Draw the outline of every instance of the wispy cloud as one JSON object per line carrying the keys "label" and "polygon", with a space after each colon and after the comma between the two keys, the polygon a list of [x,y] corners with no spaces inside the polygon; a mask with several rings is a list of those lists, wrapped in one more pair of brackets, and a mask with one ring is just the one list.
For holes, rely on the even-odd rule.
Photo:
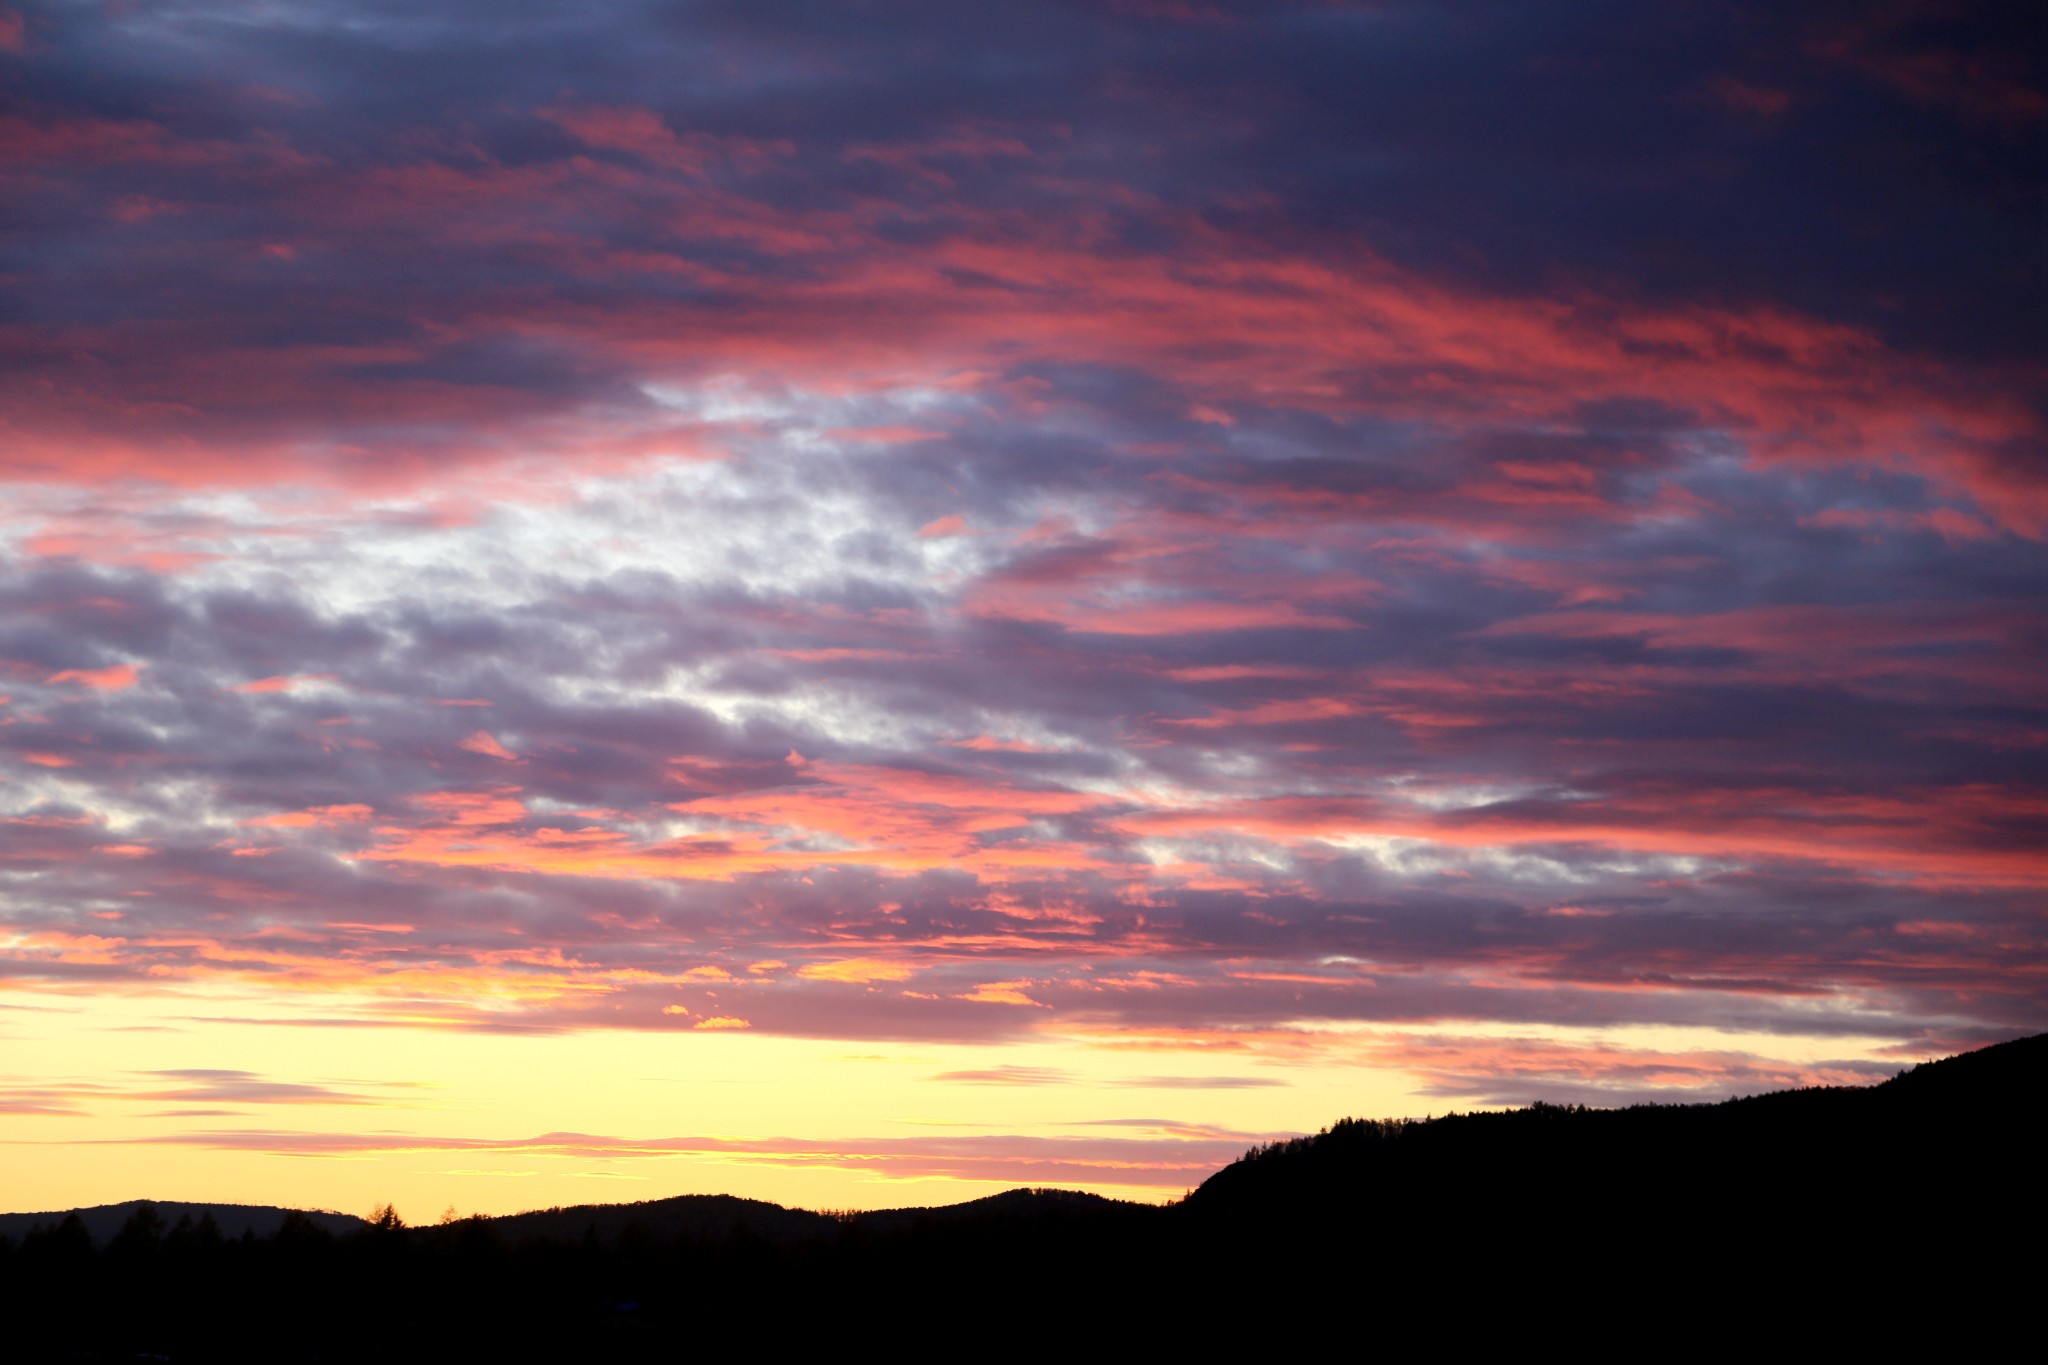
{"label": "wispy cloud", "polygon": [[129,1073],[104,1080],[77,1079],[58,1082],[25,1082],[0,1079],[0,1113],[78,1116],[105,1115],[111,1103],[200,1105],[213,1107],[153,1111],[156,1118],[241,1114],[249,1107],[284,1105],[405,1107],[418,1103],[417,1086],[410,1083],[368,1082],[340,1085],[273,1079],[250,1071],[208,1068]]}

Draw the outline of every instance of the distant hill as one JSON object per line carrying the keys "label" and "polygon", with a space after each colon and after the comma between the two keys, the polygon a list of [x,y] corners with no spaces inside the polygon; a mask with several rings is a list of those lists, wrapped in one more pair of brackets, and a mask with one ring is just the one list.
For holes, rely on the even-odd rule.
{"label": "distant hill", "polygon": [[573,1241],[589,1236],[606,1243],[614,1242],[631,1228],[637,1235],[672,1241],[678,1238],[715,1239],[739,1233],[779,1244],[833,1234],[838,1222],[825,1214],[785,1207],[768,1202],[725,1195],[686,1195],[667,1199],[621,1204],[561,1207],[483,1219],[495,1232],[512,1241],[539,1239]]}
{"label": "distant hill", "polygon": [[835,1236],[852,1227],[868,1233],[894,1233],[927,1223],[1087,1217],[1132,1210],[1151,1212],[1153,1207],[1076,1191],[1021,1188],[958,1204],[865,1211],[831,1215],[724,1195],[691,1195],[634,1203],[554,1208],[475,1220],[511,1242],[534,1240],[576,1241],[591,1238],[608,1245],[628,1234],[665,1240],[688,1238],[701,1241],[743,1236],[783,1245]]}
{"label": "distant hill", "polygon": [[[280,1207],[137,1200],[122,1203],[61,1211],[0,1214],[0,1236],[17,1242],[37,1227],[53,1228],[61,1224],[69,1214],[76,1213],[96,1246],[108,1244],[145,1203],[155,1208],[166,1228],[174,1227],[180,1219],[188,1219],[195,1225],[210,1217],[223,1238],[239,1238],[246,1232],[263,1239],[276,1234],[291,1211]],[[342,1235],[369,1227],[365,1220],[351,1215],[328,1211],[295,1211],[332,1234]]]}
{"label": "distant hill", "polygon": [[[835,1236],[850,1225],[878,1233],[893,1233],[935,1221],[959,1223],[978,1220],[1065,1219],[1156,1211],[1154,1207],[1071,1190],[1021,1188],[958,1204],[865,1211],[834,1215],[726,1195],[688,1195],[634,1203],[568,1206],[462,1220],[470,1232],[480,1225],[511,1243],[534,1241],[617,1243],[623,1235],[669,1243],[681,1239],[712,1242],[740,1235],[779,1245]],[[195,1225],[210,1215],[222,1238],[240,1238],[246,1230],[261,1239],[275,1236],[289,1212],[296,1212],[334,1237],[369,1231],[370,1225],[364,1218],[328,1211],[294,1211],[276,1207],[139,1200],[72,1210],[0,1214],[0,1237],[17,1242],[34,1230],[55,1228],[76,1213],[95,1246],[106,1247],[145,1203],[155,1210],[166,1232],[185,1218]],[[438,1232],[431,1226],[411,1230],[418,1237]]]}
{"label": "distant hill", "polygon": [[949,1205],[867,1211],[852,1215],[847,1221],[857,1228],[872,1232],[894,1232],[928,1224],[957,1223],[981,1220],[1054,1221],[1070,1222],[1156,1214],[1156,1206],[1109,1199],[1092,1193],[1050,1188],[1019,1188],[971,1201]]}

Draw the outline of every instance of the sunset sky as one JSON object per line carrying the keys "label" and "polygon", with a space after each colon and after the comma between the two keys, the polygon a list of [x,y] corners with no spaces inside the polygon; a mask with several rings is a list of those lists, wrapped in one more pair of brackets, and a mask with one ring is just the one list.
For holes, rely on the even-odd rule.
{"label": "sunset sky", "polygon": [[1879,1079],[1914,1061],[2048,1028],[2048,355],[2042,237],[2048,109],[2040,22],[2023,4],[908,2],[0,0],[0,1210],[146,1197],[461,1213],[719,1191],[835,1209],[950,1202],[1022,1184],[1167,1200],[1258,1141],[1372,1116],[1551,1101],[1615,1104]]}

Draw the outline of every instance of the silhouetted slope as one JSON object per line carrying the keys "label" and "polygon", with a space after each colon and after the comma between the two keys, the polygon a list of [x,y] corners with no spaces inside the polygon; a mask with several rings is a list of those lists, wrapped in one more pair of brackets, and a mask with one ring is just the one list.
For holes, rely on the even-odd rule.
{"label": "silhouetted slope", "polygon": [[1211,1177],[1178,1208],[1190,1256],[1205,1260],[1261,1249],[1250,1261],[1245,1292],[1337,1297],[1364,1278],[1385,1298],[1454,1314],[1461,1300],[1498,1317],[1543,1321],[1566,1304],[1593,1303],[1646,1331],[1716,1319],[1732,1305],[1766,1302],[1803,1313],[1774,1336],[1779,1349],[1839,1347],[1846,1334],[1874,1343],[1887,1331],[1941,1332],[1949,1352],[1987,1345],[1986,1326],[2028,1300],[2045,1202],[2036,1112],[2048,1067],[2048,1045],[2038,1038],[1923,1067],[1879,1086],[1785,1091],[1713,1104],[1597,1110],[1552,1106],[1415,1121],[1345,1121],[1320,1134],[1256,1150]]}
{"label": "silhouetted slope", "polygon": [[1478,1214],[1491,1199],[1501,1208],[1614,1212],[1656,1192],[1686,1203],[1715,1193],[1751,1204],[1770,1193],[1797,1203],[1869,1201],[1872,1208],[1913,1179],[1939,1178],[1952,1193],[1978,1189],[1988,1180],[2025,1180],[2026,1172],[1996,1165],[2029,1157],[2036,1145],[2034,1114],[2048,1076],[2048,1034],[1920,1065],[1876,1086],[1809,1088],[1693,1105],[1641,1105],[1612,1110],[1540,1104],[1505,1112],[1458,1114],[1427,1120],[1343,1120],[1319,1134],[1257,1148],[1203,1182],[1185,1204],[1206,1217],[1288,1209],[1320,1214],[1363,1203],[1421,1214],[1426,1204]]}
{"label": "silhouetted slope", "polygon": [[239,1238],[246,1232],[263,1239],[275,1235],[289,1214],[297,1213],[329,1232],[340,1236],[369,1226],[362,1218],[337,1212],[288,1210],[280,1207],[137,1200],[116,1204],[53,1212],[0,1214],[0,1236],[18,1242],[36,1228],[54,1228],[74,1213],[95,1246],[106,1246],[144,1205],[152,1207],[168,1231],[184,1218],[196,1225],[209,1217],[221,1237]]}
{"label": "silhouetted slope", "polygon": [[2048,1034],[2039,1034],[1918,1065],[1870,1090],[1891,1102],[1935,1104],[1982,1113],[2002,1114],[2031,1123],[2040,1106],[2043,1084],[2048,1081]]}

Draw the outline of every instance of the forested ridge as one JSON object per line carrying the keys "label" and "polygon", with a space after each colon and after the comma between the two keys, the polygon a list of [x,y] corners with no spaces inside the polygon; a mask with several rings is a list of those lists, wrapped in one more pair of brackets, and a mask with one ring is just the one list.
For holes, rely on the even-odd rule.
{"label": "forested ridge", "polygon": [[371,1333],[383,1359],[676,1358],[708,1347],[841,1342],[851,1329],[986,1336],[993,1322],[1013,1345],[1052,1350],[1080,1330],[1105,1343],[1188,1342],[1253,1332],[1280,1343],[1328,1313],[1395,1312],[1412,1328],[1455,1315],[1463,1330],[1509,1326],[1568,1304],[1647,1324],[1728,1313],[1734,1304],[1806,1303],[1803,1332],[1900,1331],[1960,1296],[1988,1309],[1949,1324],[1951,1335],[1981,1329],[2037,1275],[2043,1198],[2035,1114],[2048,1069],[2048,1034],[1916,1067],[1878,1086],[1780,1091],[1716,1104],[1605,1109],[1551,1105],[1414,1120],[1344,1120],[1319,1134],[1257,1147],[1172,1206],[1147,1206],[1059,1190],[1020,1190],[952,1207],[827,1214],[718,1195],[550,1210],[409,1228],[389,1209],[365,1220],[278,1210],[275,1230],[260,1235],[251,1216],[233,1236],[209,1207],[136,1203],[111,1235],[94,1235],[120,1207],[33,1217],[27,1229],[0,1239],[0,1294],[18,1359],[358,1359]]}

